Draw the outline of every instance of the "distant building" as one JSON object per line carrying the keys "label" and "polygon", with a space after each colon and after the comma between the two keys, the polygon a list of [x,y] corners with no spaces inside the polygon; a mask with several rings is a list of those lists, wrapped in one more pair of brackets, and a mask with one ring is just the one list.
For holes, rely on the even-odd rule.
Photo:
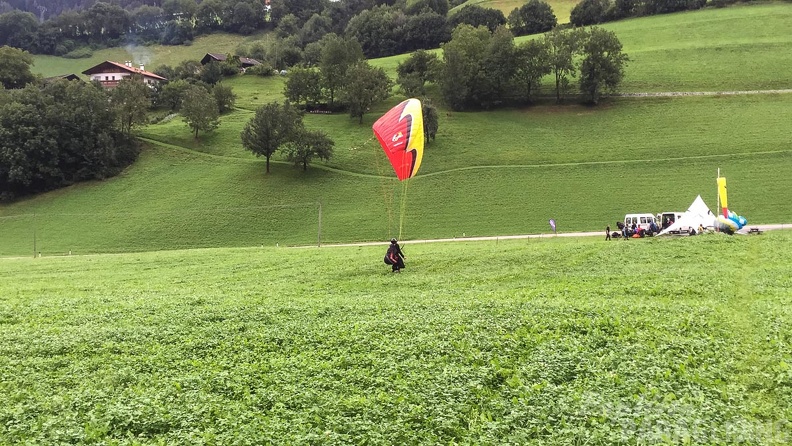
{"label": "distant building", "polygon": [[[207,53],[200,61],[203,66],[211,62],[222,62],[227,60],[227,55],[219,53]],[[261,64],[261,62],[251,58],[243,57],[239,57],[240,65],[243,70],[247,68]]]}
{"label": "distant building", "polygon": [[45,83],[51,83],[63,79],[71,81],[76,80],[81,80],[81,79],[78,75],[74,74],[64,74],[62,75],[54,76],[45,78],[43,79]]}
{"label": "distant building", "polygon": [[130,77],[134,75],[140,75],[145,83],[152,86],[162,82],[167,81],[167,79],[151,72],[145,71],[143,63],[138,68],[133,66],[132,62],[128,61],[123,64],[110,61],[105,61],[82,72],[84,74],[89,76],[91,81],[98,81],[104,88],[114,88],[122,79]]}

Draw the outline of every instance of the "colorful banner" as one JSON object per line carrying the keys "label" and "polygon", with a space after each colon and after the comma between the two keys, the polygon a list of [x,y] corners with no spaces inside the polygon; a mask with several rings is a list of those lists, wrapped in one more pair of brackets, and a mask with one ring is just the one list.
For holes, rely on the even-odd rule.
{"label": "colorful banner", "polygon": [[718,177],[717,180],[718,189],[720,204],[722,211],[724,217],[728,219],[728,205],[727,196],[726,177]]}

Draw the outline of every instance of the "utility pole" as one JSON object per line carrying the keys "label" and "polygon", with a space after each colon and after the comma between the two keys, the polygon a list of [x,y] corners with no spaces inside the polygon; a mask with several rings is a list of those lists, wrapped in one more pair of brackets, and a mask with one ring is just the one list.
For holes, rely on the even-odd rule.
{"label": "utility pole", "polygon": [[33,257],[36,258],[37,247],[36,232],[36,223],[35,212],[33,215],[33,225],[32,223],[33,229]]}
{"label": "utility pole", "polygon": [[322,204],[320,200],[319,204],[318,217],[318,247],[321,247],[321,243],[322,223]]}

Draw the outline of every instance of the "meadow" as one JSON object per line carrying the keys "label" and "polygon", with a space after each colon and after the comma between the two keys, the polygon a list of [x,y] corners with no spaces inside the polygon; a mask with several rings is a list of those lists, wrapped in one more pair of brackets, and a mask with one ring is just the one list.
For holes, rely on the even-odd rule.
{"label": "meadow", "polygon": [[[375,119],[402,98],[397,95],[371,109],[361,126],[344,114],[305,116],[306,126],[326,131],[336,144],[333,160],[313,164],[306,173],[289,165],[277,153],[271,174],[264,175],[264,161],[243,150],[238,134],[260,104],[281,99],[285,77],[237,76],[224,81],[238,95],[237,109],[222,118],[220,129],[195,139],[179,116],[139,130],[146,147],[139,161],[117,178],[82,184],[0,206],[0,256],[137,251],[207,247],[273,246],[382,240],[395,236],[412,239],[549,232],[548,219],[556,219],[560,232],[600,230],[631,212],[684,211],[698,193],[713,210],[716,205],[714,178],[719,167],[729,181],[731,207],[754,224],[788,222],[792,209],[789,199],[790,141],[787,128],[792,119],[792,94],[733,96],[612,99],[595,108],[566,103],[478,112],[452,112],[440,106],[440,126],[436,140],[428,145],[420,173],[405,187],[397,183],[369,128]],[[652,90],[716,90],[790,87],[792,41],[783,28],[792,17],[791,5],[770,4],[734,7],[636,19],[609,24],[623,40],[632,58],[625,83]],[[394,75],[399,57],[372,60]],[[767,70],[752,70],[736,64],[736,60]],[[715,57],[726,46],[732,56]],[[188,54],[169,56],[171,64]],[[651,69],[654,56],[664,64]],[[768,51],[755,51],[758,45],[768,45]],[[180,51],[197,50],[197,43]]]}
{"label": "meadow", "polygon": [[335,248],[273,248],[219,249],[0,260],[0,444],[501,444],[788,444],[792,439],[792,349],[791,344],[792,232],[774,231],[758,236],[704,236],[605,242],[597,237],[405,245],[407,270],[393,275],[381,261],[386,246]]}
{"label": "meadow", "polygon": [[[787,3],[757,4],[638,18],[600,25],[615,32],[631,59],[621,90],[627,92],[746,90],[788,88],[792,83],[792,36],[788,31],[788,24],[792,19],[792,6]],[[174,66],[185,60],[199,60],[208,52],[231,53],[241,43],[265,39],[267,35],[256,35],[245,38],[226,34],[215,34],[197,38],[191,46],[140,46],[97,50],[90,59],[67,59],[50,56],[34,56],[33,72],[48,76],[72,73],[78,74],[104,60],[145,62],[149,70],[163,64]],[[383,67],[395,80],[397,64],[409,56],[400,55],[371,60],[372,65]],[[549,77],[546,82],[546,92],[551,94]],[[259,90],[266,89],[268,80],[263,80]],[[517,37],[518,42],[538,36]]]}
{"label": "meadow", "polygon": [[[342,114],[305,116],[307,127],[325,130],[336,142],[336,156],[303,172],[277,156],[268,175],[263,161],[242,149],[238,134],[258,105],[282,98],[283,77],[261,79],[242,75],[225,81],[238,95],[237,109],[223,117],[219,131],[194,139],[179,116],[139,130],[144,149],[138,161],[117,177],[70,187],[0,206],[0,444],[216,445],[237,444],[481,444],[558,445],[583,444],[719,444],[782,445],[792,443],[792,256],[790,231],[770,231],[758,236],[705,235],[604,242],[601,237],[559,237],[481,242],[412,243],[408,240],[549,232],[548,219],[555,218],[560,232],[602,230],[630,212],[683,211],[699,193],[714,211],[717,168],[729,179],[729,206],[753,223],[789,223],[792,168],[792,95],[612,99],[595,109],[568,103],[462,114],[441,108],[438,138],[427,147],[421,171],[406,187],[398,182],[371,135],[370,124],[400,97],[374,107],[361,125]],[[626,91],[658,91],[790,88],[790,5],[772,4],[645,18],[611,24],[631,56]],[[152,64],[190,59],[237,45],[233,38],[211,36],[184,48],[152,48]],[[382,261],[386,246],[331,247],[330,243],[387,240],[394,235],[406,240],[407,269],[394,275]],[[36,69],[60,75],[86,62],[36,58]],[[400,56],[372,61],[393,73]],[[99,60],[129,60],[122,52],[97,52]]]}
{"label": "meadow", "polygon": [[[787,3],[769,3],[757,5],[739,5],[721,9],[712,9],[629,19],[600,25],[616,34],[630,59],[625,70],[625,77],[620,87],[621,92],[716,91],[773,89],[788,89],[792,83],[792,35],[787,31],[792,20],[792,6]],[[410,55],[398,55],[370,61],[374,65],[382,67],[395,78],[397,65]],[[545,81],[543,93],[552,95],[554,86],[549,76]],[[515,43],[542,37],[534,35],[515,38]]]}
{"label": "meadow", "polygon": [[141,251],[195,247],[247,246],[328,243],[388,239],[399,234],[401,193],[407,193],[401,236],[413,239],[548,232],[548,219],[555,218],[561,232],[598,230],[623,218],[626,212],[655,212],[685,209],[699,193],[713,210],[716,205],[715,175],[719,167],[729,181],[731,207],[754,223],[786,223],[792,210],[789,200],[790,143],[784,122],[790,121],[792,95],[625,100],[595,112],[579,106],[576,113],[547,114],[547,108],[443,115],[437,141],[428,147],[420,175],[410,181],[406,190],[396,181],[369,132],[373,112],[362,127],[345,115],[307,115],[307,125],[325,129],[337,143],[334,161],[311,166],[306,173],[282,161],[273,164],[271,174],[264,174],[264,161],[243,150],[237,135],[252,112],[242,110],[224,119],[220,131],[195,141],[179,119],[145,129],[150,144],[138,162],[118,177],[99,182],[78,185],[5,206],[0,215],[3,238],[0,255],[29,255],[36,251],[48,256],[69,253]]}

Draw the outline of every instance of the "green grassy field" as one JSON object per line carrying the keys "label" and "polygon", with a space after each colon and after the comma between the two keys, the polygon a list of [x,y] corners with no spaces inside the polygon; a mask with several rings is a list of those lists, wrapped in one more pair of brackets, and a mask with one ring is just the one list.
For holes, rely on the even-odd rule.
{"label": "green grassy field", "polygon": [[[10,209],[17,215],[0,217],[3,237],[0,256],[32,255],[34,245],[44,255],[95,252],[144,251],[197,247],[249,246],[317,243],[320,229],[318,201],[322,203],[321,236],[324,243],[386,239],[399,234],[401,188],[392,179],[349,175],[314,168],[306,173],[275,163],[271,176],[263,176],[263,162],[245,161],[230,162],[163,149],[151,149],[126,175],[98,184],[81,185],[24,202]],[[755,223],[786,223],[790,214],[788,180],[792,172],[788,153],[744,156],[636,163],[589,164],[547,167],[493,167],[416,177],[409,187],[402,237],[411,239],[549,232],[548,218],[557,219],[559,231],[600,230],[631,212],[684,211],[698,193],[715,210],[715,171],[718,166],[729,175],[731,208]]]}
{"label": "green grassy field", "polygon": [[633,19],[607,24],[602,27],[613,30],[624,45],[624,51],[631,57],[624,83],[624,91],[711,91],[791,88],[792,84],[792,34],[788,32],[792,17],[792,4],[774,3],[764,5],[744,6]]}
{"label": "green grassy field", "polygon": [[[783,2],[759,5],[741,6],[638,18],[600,25],[616,33],[630,59],[620,91],[628,92],[756,90],[754,89],[788,89],[792,84],[792,35],[787,31],[792,20],[792,5]],[[373,60],[372,64],[382,67],[395,78],[396,66],[409,55],[400,55]],[[543,93],[554,94],[554,85],[547,77]],[[537,36],[517,37],[517,43]]]}
{"label": "green grassy field", "polygon": [[[788,31],[788,23],[792,22],[792,5],[785,3],[772,3],[760,5],[739,6],[633,19],[602,25],[616,33],[631,59],[622,88],[625,92],[656,91],[703,91],[791,88],[792,82],[792,36]],[[47,76],[71,73],[78,73],[104,60],[120,61],[145,57],[150,68],[163,64],[175,65],[184,60],[198,60],[207,52],[232,52],[239,43],[263,38],[259,35],[248,38],[223,34],[199,37],[191,46],[166,46],[136,47],[135,53],[119,48],[96,51],[92,58],[72,60],[47,56],[35,56],[34,72]],[[395,79],[397,64],[408,56],[401,55],[372,60],[372,64],[383,67]],[[521,37],[518,41],[536,37]],[[262,81],[264,89],[267,81]]]}
{"label": "green grassy field", "polygon": [[380,261],[386,247],[221,249],[0,261],[0,444],[393,444],[788,444],[792,437],[792,350],[790,342],[792,269],[792,233],[780,231],[745,237],[711,234],[698,237],[606,242],[596,238],[526,240],[406,245],[408,268],[400,275],[391,274]]}
{"label": "green grassy field", "polygon": [[[420,174],[410,182],[404,213],[399,204],[404,190],[393,178],[391,169],[371,135],[370,123],[401,98],[395,97],[373,108],[361,126],[343,114],[306,116],[306,126],[325,130],[337,143],[333,161],[317,164],[305,173],[282,163],[274,164],[272,174],[265,177],[263,161],[242,149],[239,134],[257,106],[281,98],[284,77],[263,78],[240,76],[225,80],[239,97],[237,110],[223,118],[219,131],[194,139],[180,117],[141,130],[149,145],[138,162],[118,178],[75,186],[0,207],[0,256],[30,255],[35,250],[47,255],[68,253],[141,251],[198,247],[249,246],[317,243],[320,237],[325,242],[380,240],[399,234],[410,239],[472,235],[499,235],[548,232],[547,219],[557,219],[561,231],[598,230],[632,212],[684,211],[698,193],[715,209],[714,175],[719,167],[729,180],[732,208],[753,223],[788,223],[792,210],[789,200],[790,144],[787,127],[792,120],[792,95],[773,95],[630,99],[611,100],[597,108],[549,105],[475,113],[441,112],[437,140],[428,146]],[[610,24],[635,41],[636,54],[662,53],[668,48],[684,51],[700,48],[675,37],[695,27],[700,34],[688,36],[705,47],[720,43],[784,41],[790,37],[779,30],[792,11],[789,5],[773,4],[652,17]],[[732,80],[709,78],[699,89],[744,88],[746,80],[771,74],[735,68]],[[672,90],[685,90],[692,75],[667,68],[664,84],[645,76],[640,82]],[[756,53],[763,63],[783,62],[792,52]],[[779,86],[790,86],[788,69],[772,71]],[[374,61],[395,71],[397,57]],[[654,31],[652,40],[641,33],[641,23]],[[708,64],[699,64],[698,74],[707,74]]]}
{"label": "green grassy field", "polygon": [[[792,95],[623,100],[595,111],[581,107],[538,107],[524,110],[443,115],[437,142],[427,149],[421,173],[408,184],[402,236],[410,239],[547,232],[549,218],[557,219],[561,231],[598,230],[632,212],[683,211],[699,193],[713,210],[716,206],[714,177],[719,167],[729,180],[731,207],[754,223],[787,223],[792,207],[788,199],[792,148],[784,123],[791,119]],[[335,160],[328,164],[320,163],[304,172],[282,162],[273,165],[271,175],[264,175],[264,161],[243,150],[238,135],[251,112],[244,110],[225,118],[219,132],[194,140],[185,124],[177,121],[151,126],[143,133],[152,140],[170,143],[152,143],[137,163],[118,177],[59,190],[0,208],[0,255],[28,255],[35,249],[45,254],[158,250],[182,248],[316,243],[319,238],[319,202],[323,204],[321,233],[325,242],[387,239],[399,233],[401,188],[371,135],[369,125],[376,112],[361,126],[344,115],[308,115],[306,125],[327,130],[337,144]]]}

